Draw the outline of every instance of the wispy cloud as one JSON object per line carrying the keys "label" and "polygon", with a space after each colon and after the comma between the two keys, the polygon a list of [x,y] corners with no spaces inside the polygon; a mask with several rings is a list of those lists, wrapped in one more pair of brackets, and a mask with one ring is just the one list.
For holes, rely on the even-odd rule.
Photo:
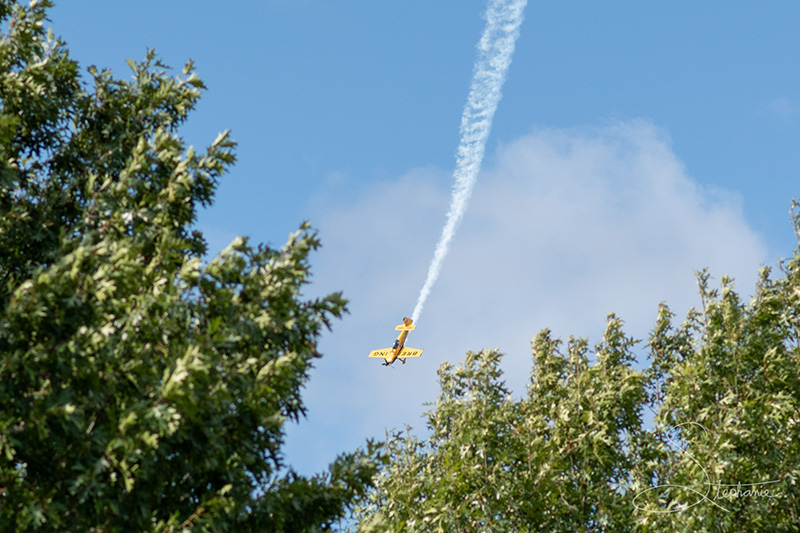
{"label": "wispy cloud", "polygon": [[323,357],[314,373],[306,395],[311,419],[290,431],[290,454],[311,471],[318,470],[340,451],[357,447],[368,436],[381,436],[385,427],[422,426],[419,415],[437,394],[436,369],[442,361],[458,362],[466,350],[494,346],[508,354],[504,362],[510,386],[522,393],[530,368],[530,339],[542,328],[551,327],[558,336],[579,335],[598,341],[608,313],[614,311],[626,321],[629,334],[645,338],[655,319],[658,302],[666,301],[680,317],[697,302],[694,271],[709,266],[712,276],[733,275],[742,291],[749,294],[766,254],[764,244],[744,220],[738,194],[698,186],[672,151],[668,134],[648,122],[624,122],[605,127],[558,130],[541,128],[501,148],[492,158],[493,164],[480,177],[469,209],[438,283],[427,304],[424,323],[408,338],[409,345],[426,349],[421,358],[392,370],[365,358],[369,350],[387,345],[395,338],[393,328],[413,303],[448,202],[449,174],[437,169],[417,170],[390,183],[375,184],[349,201],[333,195],[319,200],[317,220],[325,248],[314,259],[317,291],[343,290],[351,302],[351,312],[322,343]]}

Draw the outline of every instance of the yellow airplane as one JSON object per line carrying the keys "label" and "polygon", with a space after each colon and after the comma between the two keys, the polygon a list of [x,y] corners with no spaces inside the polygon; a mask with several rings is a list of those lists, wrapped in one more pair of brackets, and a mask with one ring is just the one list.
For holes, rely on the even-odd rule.
{"label": "yellow airplane", "polygon": [[400,359],[404,365],[406,358],[418,357],[422,354],[423,350],[410,348],[405,348],[404,344],[409,332],[417,327],[412,324],[412,319],[404,317],[403,324],[396,326],[396,329],[401,331],[392,348],[374,350],[369,353],[369,357],[374,358],[383,358],[385,361],[384,365],[391,365],[396,359]]}

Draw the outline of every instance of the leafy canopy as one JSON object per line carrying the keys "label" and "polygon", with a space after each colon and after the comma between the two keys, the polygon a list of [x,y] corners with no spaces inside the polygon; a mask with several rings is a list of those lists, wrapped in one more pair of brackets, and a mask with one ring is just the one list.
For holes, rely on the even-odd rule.
{"label": "leafy canopy", "polygon": [[[110,72],[90,68],[88,84],[63,43],[43,28],[49,1],[34,1],[28,6],[0,0],[0,385],[0,530],[143,530],[311,530],[329,527],[367,487],[375,468],[376,447],[341,456],[326,473],[307,480],[286,469],[281,452],[285,423],[304,414],[300,391],[317,352],[316,341],[322,329],[346,310],[340,293],[308,301],[300,293],[309,280],[309,254],[320,242],[305,223],[281,249],[274,249],[239,238],[208,263],[202,261],[206,248],[203,236],[192,228],[199,207],[210,205],[218,179],[234,161],[234,143],[225,131],[202,153],[186,146],[177,132],[205,89],[190,63],[174,78],[150,51],[142,62],[129,62],[133,75],[128,81],[115,79]],[[265,494],[254,500],[255,486]]]}
{"label": "leafy canopy", "polygon": [[[565,345],[545,330],[533,339],[533,368],[526,396],[515,400],[503,383],[498,351],[469,352],[460,366],[445,364],[438,369],[442,393],[426,417],[430,436],[421,440],[409,432],[392,435],[387,444],[392,461],[383,469],[366,505],[359,509],[358,531],[429,531],[433,532],[528,531],[688,532],[795,531],[800,527],[800,352],[800,245],[792,258],[782,263],[780,275],[773,280],[771,269],[763,268],[753,299],[743,303],[728,278],[723,278],[720,289],[710,289],[708,272],[698,274],[703,309],[690,311],[684,323],[675,324],[673,313],[663,304],[647,345],[650,365],[639,370],[635,358],[636,341],[624,334],[622,320],[611,314],[602,342],[590,350],[586,340],[570,338]],[[800,239],[800,210],[795,202],[792,209],[796,230]]]}

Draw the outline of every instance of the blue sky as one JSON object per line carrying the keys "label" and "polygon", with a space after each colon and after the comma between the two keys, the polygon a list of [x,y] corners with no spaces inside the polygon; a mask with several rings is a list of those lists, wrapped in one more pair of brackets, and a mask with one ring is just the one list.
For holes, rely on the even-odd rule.
{"label": "blue sky", "polygon": [[713,276],[733,275],[741,292],[750,293],[757,269],[791,254],[797,243],[787,214],[791,198],[799,197],[800,151],[800,2],[750,2],[530,1],[487,147],[484,169],[439,280],[408,343],[426,350],[421,359],[392,370],[365,358],[368,350],[391,345],[395,326],[413,307],[447,211],[459,124],[483,23],[484,0],[379,2],[360,0],[275,0],[260,2],[60,2],[51,12],[52,25],[84,68],[94,64],[128,78],[126,58],[141,59],[150,46],[177,71],[190,57],[209,88],[183,132],[188,142],[201,148],[228,127],[239,144],[237,165],[219,185],[215,205],[201,214],[199,225],[216,251],[240,234],[278,246],[306,218],[319,230],[324,247],[313,259],[315,277],[310,296],[343,289],[351,311],[320,344],[324,354],[305,392],[309,418],[288,432],[288,459],[303,473],[319,472],[333,457],[393,428],[424,426],[419,416],[437,395],[436,368],[444,361],[458,362],[466,350],[494,346],[504,351],[509,385],[520,394],[530,371],[529,339],[546,326],[560,336],[587,336],[597,343],[609,311],[620,314],[634,337],[646,337],[660,301],[666,301],[681,318],[696,301],[693,271],[708,266]]}

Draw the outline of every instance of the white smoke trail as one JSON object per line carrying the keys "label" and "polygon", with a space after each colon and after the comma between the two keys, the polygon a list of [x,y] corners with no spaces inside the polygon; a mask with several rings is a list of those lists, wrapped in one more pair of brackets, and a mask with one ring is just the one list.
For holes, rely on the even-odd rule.
{"label": "white smoke trail", "polygon": [[475,183],[485,151],[485,144],[491,128],[492,119],[502,95],[501,90],[514,50],[527,0],[490,0],[486,15],[487,24],[478,46],[478,56],[475,66],[467,103],[463,112],[460,129],[461,139],[458,147],[456,166],[454,173],[455,183],[446,222],[435,250],[425,283],[422,288],[411,319],[417,321],[432,287],[438,278],[443,261],[448,252],[450,242],[462,218]]}

